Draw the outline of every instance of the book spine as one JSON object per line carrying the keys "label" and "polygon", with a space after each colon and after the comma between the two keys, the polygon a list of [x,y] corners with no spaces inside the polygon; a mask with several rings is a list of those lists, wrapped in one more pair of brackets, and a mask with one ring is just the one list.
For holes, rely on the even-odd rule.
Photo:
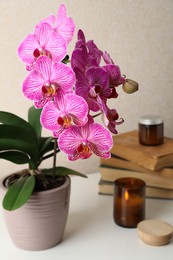
{"label": "book spine", "polygon": [[166,177],[154,174],[149,174],[140,172],[125,170],[115,168],[105,167],[99,167],[99,169],[101,176],[102,180],[112,182],[119,178],[126,177],[138,178],[143,180],[146,184],[146,185],[160,188],[173,189],[173,178],[169,177]]}
{"label": "book spine", "polygon": [[100,160],[101,165],[102,165],[118,168],[122,168],[126,169],[139,171],[144,172],[151,172],[151,171],[143,167],[131,162],[124,159],[115,157],[112,155],[110,159],[106,159],[102,158]]}
{"label": "book spine", "polygon": [[[146,186],[146,198],[161,199],[173,199],[173,190],[164,189],[160,188],[150,187],[151,186]],[[112,196],[114,193],[114,188],[113,183],[99,183],[98,186],[98,194],[103,195],[108,195]]]}

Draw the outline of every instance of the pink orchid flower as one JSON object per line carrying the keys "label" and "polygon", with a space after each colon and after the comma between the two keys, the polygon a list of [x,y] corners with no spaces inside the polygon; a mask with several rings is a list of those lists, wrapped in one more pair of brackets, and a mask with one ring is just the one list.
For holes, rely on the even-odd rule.
{"label": "pink orchid flower", "polygon": [[64,4],[61,4],[58,10],[56,18],[54,15],[51,15],[45,19],[41,21],[41,23],[44,22],[49,23],[55,31],[59,34],[66,40],[67,44],[72,40],[74,33],[75,29],[75,25],[73,20],[71,17],[67,16],[66,12],[66,8]]}
{"label": "pink orchid flower", "polygon": [[84,159],[86,159],[90,157],[93,153],[98,156],[101,157],[106,158],[110,158],[111,154],[110,153],[113,143],[112,137],[109,131],[101,125],[97,123],[95,123],[91,120],[89,119],[87,124],[83,126],[79,127],[80,126],[73,126],[70,128],[63,131],[59,136],[58,142],[58,146],[62,152],[63,152],[68,155],[68,159],[73,161],[79,159],[79,158]]}
{"label": "pink orchid flower", "polygon": [[63,130],[72,126],[72,124],[75,124],[80,126],[85,124],[88,120],[88,106],[85,100],[81,97],[74,94],[65,94],[59,93],[55,99],[54,101],[49,101],[43,108],[40,119],[41,119],[41,123],[44,128],[49,130],[53,132],[55,137],[58,137],[59,135]]}
{"label": "pink orchid flower", "polygon": [[32,70],[34,67],[36,60],[41,56],[47,56],[53,60],[55,62],[60,62],[65,56],[67,52],[67,50],[66,41],[58,34],[54,31],[53,31],[51,26],[47,23],[40,23],[35,29],[34,33],[30,34],[23,40],[19,46],[18,51],[18,55],[21,60],[27,65],[27,70]]}
{"label": "pink orchid flower", "polygon": [[66,65],[62,63],[55,63],[49,58],[45,56],[41,56],[37,61],[34,70],[31,71],[27,76],[23,83],[23,92],[26,98],[27,98],[35,102],[35,106],[40,109],[46,103],[58,94],[58,92],[62,91],[64,93],[71,91],[73,84],[74,86],[75,80],[75,75],[71,68]]}
{"label": "pink orchid flower", "polygon": [[73,126],[70,128],[63,131],[60,135],[58,141],[58,143],[60,150],[68,155],[68,159],[72,161],[76,160],[80,158],[82,159],[86,159],[90,157],[93,153],[98,156],[101,157],[106,158],[110,158],[110,151],[112,147],[113,143],[112,137],[109,131],[101,125],[97,123],[94,123],[90,117],[86,125],[82,126]]}

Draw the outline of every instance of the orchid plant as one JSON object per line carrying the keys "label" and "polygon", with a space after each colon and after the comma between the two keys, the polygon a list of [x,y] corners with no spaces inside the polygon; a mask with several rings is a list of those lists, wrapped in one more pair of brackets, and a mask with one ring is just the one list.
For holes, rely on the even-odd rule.
{"label": "orchid plant", "polygon": [[[87,159],[93,154],[105,158],[110,158],[110,153],[113,143],[112,135],[117,133],[116,125],[123,123],[123,119],[119,117],[117,110],[109,108],[108,103],[108,99],[114,99],[118,98],[117,87],[123,84],[123,89],[128,93],[132,93],[138,89],[138,84],[132,80],[128,80],[121,74],[119,66],[115,64],[107,52],[102,52],[96,45],[93,40],[87,41],[82,30],[78,30],[78,38],[70,60],[67,54],[67,48],[74,35],[75,27],[74,21],[66,13],[66,7],[62,4],[58,10],[57,16],[51,15],[38,23],[35,27],[34,31],[27,36],[20,44],[18,50],[18,57],[26,65],[27,75],[22,86],[22,90],[25,97],[33,102],[34,106],[39,113],[41,126],[50,131],[51,131],[54,142],[54,176],[60,176],[71,173],[66,167],[59,169],[56,165],[56,152],[61,151],[67,155],[69,160],[73,161],[79,159]],[[4,200],[4,207],[9,210],[16,209],[25,203],[33,192],[35,186],[35,182],[28,182],[28,178],[36,179],[36,177],[45,174],[51,174],[49,169],[42,171],[38,170],[41,160],[36,164],[30,164],[30,168],[24,182],[21,177],[9,188]],[[20,190],[20,204],[15,201],[9,202],[13,193],[17,194],[17,189]],[[95,122],[95,116],[102,115],[103,120],[102,124]],[[52,138],[48,138],[47,143],[52,144]],[[21,197],[21,189],[26,195]],[[72,171],[73,175],[75,173],[82,176],[82,174]]]}

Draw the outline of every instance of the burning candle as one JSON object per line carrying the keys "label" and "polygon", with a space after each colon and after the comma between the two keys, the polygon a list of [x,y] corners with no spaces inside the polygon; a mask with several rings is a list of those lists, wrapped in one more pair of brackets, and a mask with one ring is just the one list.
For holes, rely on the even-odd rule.
{"label": "burning candle", "polygon": [[137,224],[141,221],[145,219],[145,182],[139,179],[135,178],[119,178],[121,179],[117,179],[114,183],[114,202],[113,215],[115,223],[121,226],[126,227],[137,227]]}

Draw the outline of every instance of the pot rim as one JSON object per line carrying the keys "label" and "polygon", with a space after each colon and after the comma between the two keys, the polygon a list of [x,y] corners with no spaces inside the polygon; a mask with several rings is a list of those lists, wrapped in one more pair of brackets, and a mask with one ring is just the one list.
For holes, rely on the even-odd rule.
{"label": "pot rim", "polygon": [[[56,192],[58,190],[64,189],[64,188],[70,184],[71,184],[71,180],[69,176],[67,175],[63,177],[67,178],[66,179],[65,181],[61,186],[47,190],[41,191],[37,191],[33,192],[31,196],[39,194],[41,195],[42,194],[48,194],[54,192]],[[8,189],[4,186],[4,182],[7,177],[11,175],[12,174],[7,174],[9,175],[6,175],[0,178],[0,189],[2,189],[5,193],[7,190]]]}

